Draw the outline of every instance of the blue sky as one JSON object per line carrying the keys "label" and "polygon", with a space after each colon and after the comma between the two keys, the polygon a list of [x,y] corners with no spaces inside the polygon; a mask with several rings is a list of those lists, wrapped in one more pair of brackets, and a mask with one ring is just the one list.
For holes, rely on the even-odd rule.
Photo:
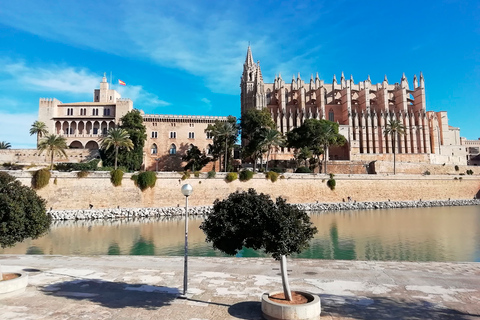
{"label": "blue sky", "polygon": [[35,147],[35,138],[28,135],[29,126],[37,119],[39,98],[54,97],[63,102],[93,101],[93,89],[98,88],[104,72],[127,83],[126,87],[115,86],[123,97],[132,99],[136,108],[155,114],[230,115],[240,116],[239,84],[248,44],[251,44],[254,59],[260,61],[265,82],[273,82],[274,75],[280,73],[287,82],[300,71],[302,79],[309,80],[311,74],[318,72],[321,79],[331,83],[334,74],[339,78],[342,70],[348,78],[352,74],[356,84],[370,76],[373,83],[381,82],[386,74],[390,83],[400,82],[403,71],[413,88],[413,75],[424,72],[428,110],[448,112],[450,126],[461,127],[461,136],[471,139],[480,138],[480,1],[246,1],[140,1],[136,0],[90,1],[15,0],[1,2],[0,17],[0,140],[10,142],[13,148]]}

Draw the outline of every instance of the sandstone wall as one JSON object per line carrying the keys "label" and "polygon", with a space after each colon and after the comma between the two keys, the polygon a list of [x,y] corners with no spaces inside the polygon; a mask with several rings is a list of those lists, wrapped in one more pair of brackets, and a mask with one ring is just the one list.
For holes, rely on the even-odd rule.
{"label": "sandstone wall", "polygon": [[[158,179],[155,188],[141,192],[130,178],[132,174],[125,174],[121,187],[114,187],[110,181],[108,172],[95,172],[84,178],[76,178],[76,173],[54,172],[49,184],[37,193],[47,200],[47,206],[56,209],[87,209],[91,203],[94,208],[136,208],[184,206],[186,200],[179,189],[187,182],[193,186],[194,192],[189,198],[189,204],[193,206],[211,205],[215,199],[227,197],[231,192],[253,188],[259,192],[268,193],[273,197],[282,196],[292,203],[341,202],[349,197],[354,201],[394,201],[425,200],[472,199],[480,191],[480,179],[479,175],[469,176],[442,176],[398,175],[394,176],[382,175],[336,175],[336,188],[333,192],[326,184],[329,176],[318,174],[286,174],[284,179],[279,179],[274,183],[263,178],[263,174],[257,174],[254,179],[244,182],[237,180],[230,183],[225,182],[223,173],[217,173],[216,179],[207,179],[205,173],[199,178],[192,178],[182,181],[178,173],[158,173]],[[11,171],[24,185],[31,185],[31,173],[23,171]]]}

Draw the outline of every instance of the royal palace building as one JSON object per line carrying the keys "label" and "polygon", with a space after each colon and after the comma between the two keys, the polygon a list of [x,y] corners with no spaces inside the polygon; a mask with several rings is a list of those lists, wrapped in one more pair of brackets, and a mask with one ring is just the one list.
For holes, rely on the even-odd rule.
{"label": "royal palace building", "polygon": [[[330,160],[364,161],[389,160],[393,152],[391,136],[383,134],[390,120],[399,120],[405,127],[405,135],[398,136],[396,149],[397,161],[433,163],[466,164],[466,150],[461,145],[459,128],[449,126],[447,112],[426,111],[425,82],[423,75],[413,77],[413,89],[404,74],[399,83],[389,84],[386,75],[382,83],[373,84],[369,77],[364,81],[355,83],[352,75],[348,80],[343,73],[338,81],[334,75],[332,83],[327,83],[318,76],[311,76],[309,81],[304,81],[299,74],[289,82],[285,82],[281,75],[275,76],[272,83],[265,84],[259,62],[255,63],[249,46],[241,79],[241,114],[250,109],[268,109],[279,130],[284,134],[296,127],[300,126],[305,120],[310,118],[330,120],[338,123],[340,133],[346,137],[347,143],[342,147],[333,147],[329,150]],[[285,148],[273,154],[272,160],[287,160],[293,157],[292,151]]]}
{"label": "royal palace building", "polygon": [[[41,98],[39,104],[39,116],[38,120],[46,124],[49,132],[65,137],[67,141],[67,146],[72,149],[88,149],[94,152],[98,151],[102,139],[107,133],[109,129],[119,125],[122,117],[134,108],[132,100],[123,98],[116,90],[110,89],[105,74],[100,84],[100,89],[94,89],[93,102],[64,103],[54,98],[47,99]],[[170,115],[145,114],[141,111],[147,132],[147,138],[145,142],[143,167],[147,170],[168,171],[180,171],[186,163],[182,161],[182,157],[193,144],[208,155],[209,145],[213,143],[211,135],[205,129],[216,121],[227,121],[227,117],[211,116]],[[209,170],[215,164],[211,163],[203,170]]]}

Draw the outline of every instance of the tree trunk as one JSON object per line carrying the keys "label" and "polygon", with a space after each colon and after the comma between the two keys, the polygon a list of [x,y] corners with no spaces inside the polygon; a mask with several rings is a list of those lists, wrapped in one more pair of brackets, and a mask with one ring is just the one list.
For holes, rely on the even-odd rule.
{"label": "tree trunk", "polygon": [[54,153],[55,152],[51,151],[51,159],[50,170],[53,170],[53,161]]}
{"label": "tree trunk", "polygon": [[227,144],[227,139],[226,137],[225,146],[225,150],[226,148],[225,152],[224,167],[225,172],[227,172],[227,160],[228,156],[227,155],[228,151]]}
{"label": "tree trunk", "polygon": [[393,141],[392,145],[394,158],[394,176],[396,173],[396,152],[395,139],[395,135],[393,135]]}
{"label": "tree trunk", "polygon": [[288,280],[287,267],[286,255],[281,255],[281,261],[280,259],[281,267],[282,284],[285,297],[288,301],[292,301],[292,296]]}
{"label": "tree trunk", "polygon": [[268,172],[268,164],[270,152],[270,151],[271,150],[267,151],[266,163],[266,167],[265,172]]}
{"label": "tree trunk", "polygon": [[117,162],[118,152],[118,148],[116,145],[115,150],[115,160],[114,169],[117,170]]}
{"label": "tree trunk", "polygon": [[324,145],[324,173],[327,174],[329,173],[327,173],[327,169],[328,153],[328,145]]}

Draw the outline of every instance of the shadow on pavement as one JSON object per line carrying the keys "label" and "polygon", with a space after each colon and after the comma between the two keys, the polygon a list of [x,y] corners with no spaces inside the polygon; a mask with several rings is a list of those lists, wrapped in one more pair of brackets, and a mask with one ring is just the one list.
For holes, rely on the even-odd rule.
{"label": "shadow on pavement", "polygon": [[349,317],[353,319],[407,319],[411,320],[416,319],[430,319],[463,320],[479,319],[479,315],[468,314],[454,309],[446,308],[433,303],[422,300],[414,301],[404,301],[381,297],[369,297],[339,296],[323,294],[319,294],[321,301],[322,316],[330,315],[334,317]]}
{"label": "shadow on pavement", "polygon": [[263,319],[261,311],[261,301],[247,301],[246,302],[242,302],[234,304],[228,309],[228,313],[232,316],[240,319],[257,320]]}
{"label": "shadow on pavement", "polygon": [[156,309],[170,304],[180,293],[178,288],[161,287],[142,284],[132,284],[121,282],[112,282],[95,279],[78,279],[80,280],[67,281],[59,283],[54,283],[41,289],[47,295],[63,297],[75,300],[88,300],[102,305],[109,308],[120,308],[129,307],[151,309]]}

